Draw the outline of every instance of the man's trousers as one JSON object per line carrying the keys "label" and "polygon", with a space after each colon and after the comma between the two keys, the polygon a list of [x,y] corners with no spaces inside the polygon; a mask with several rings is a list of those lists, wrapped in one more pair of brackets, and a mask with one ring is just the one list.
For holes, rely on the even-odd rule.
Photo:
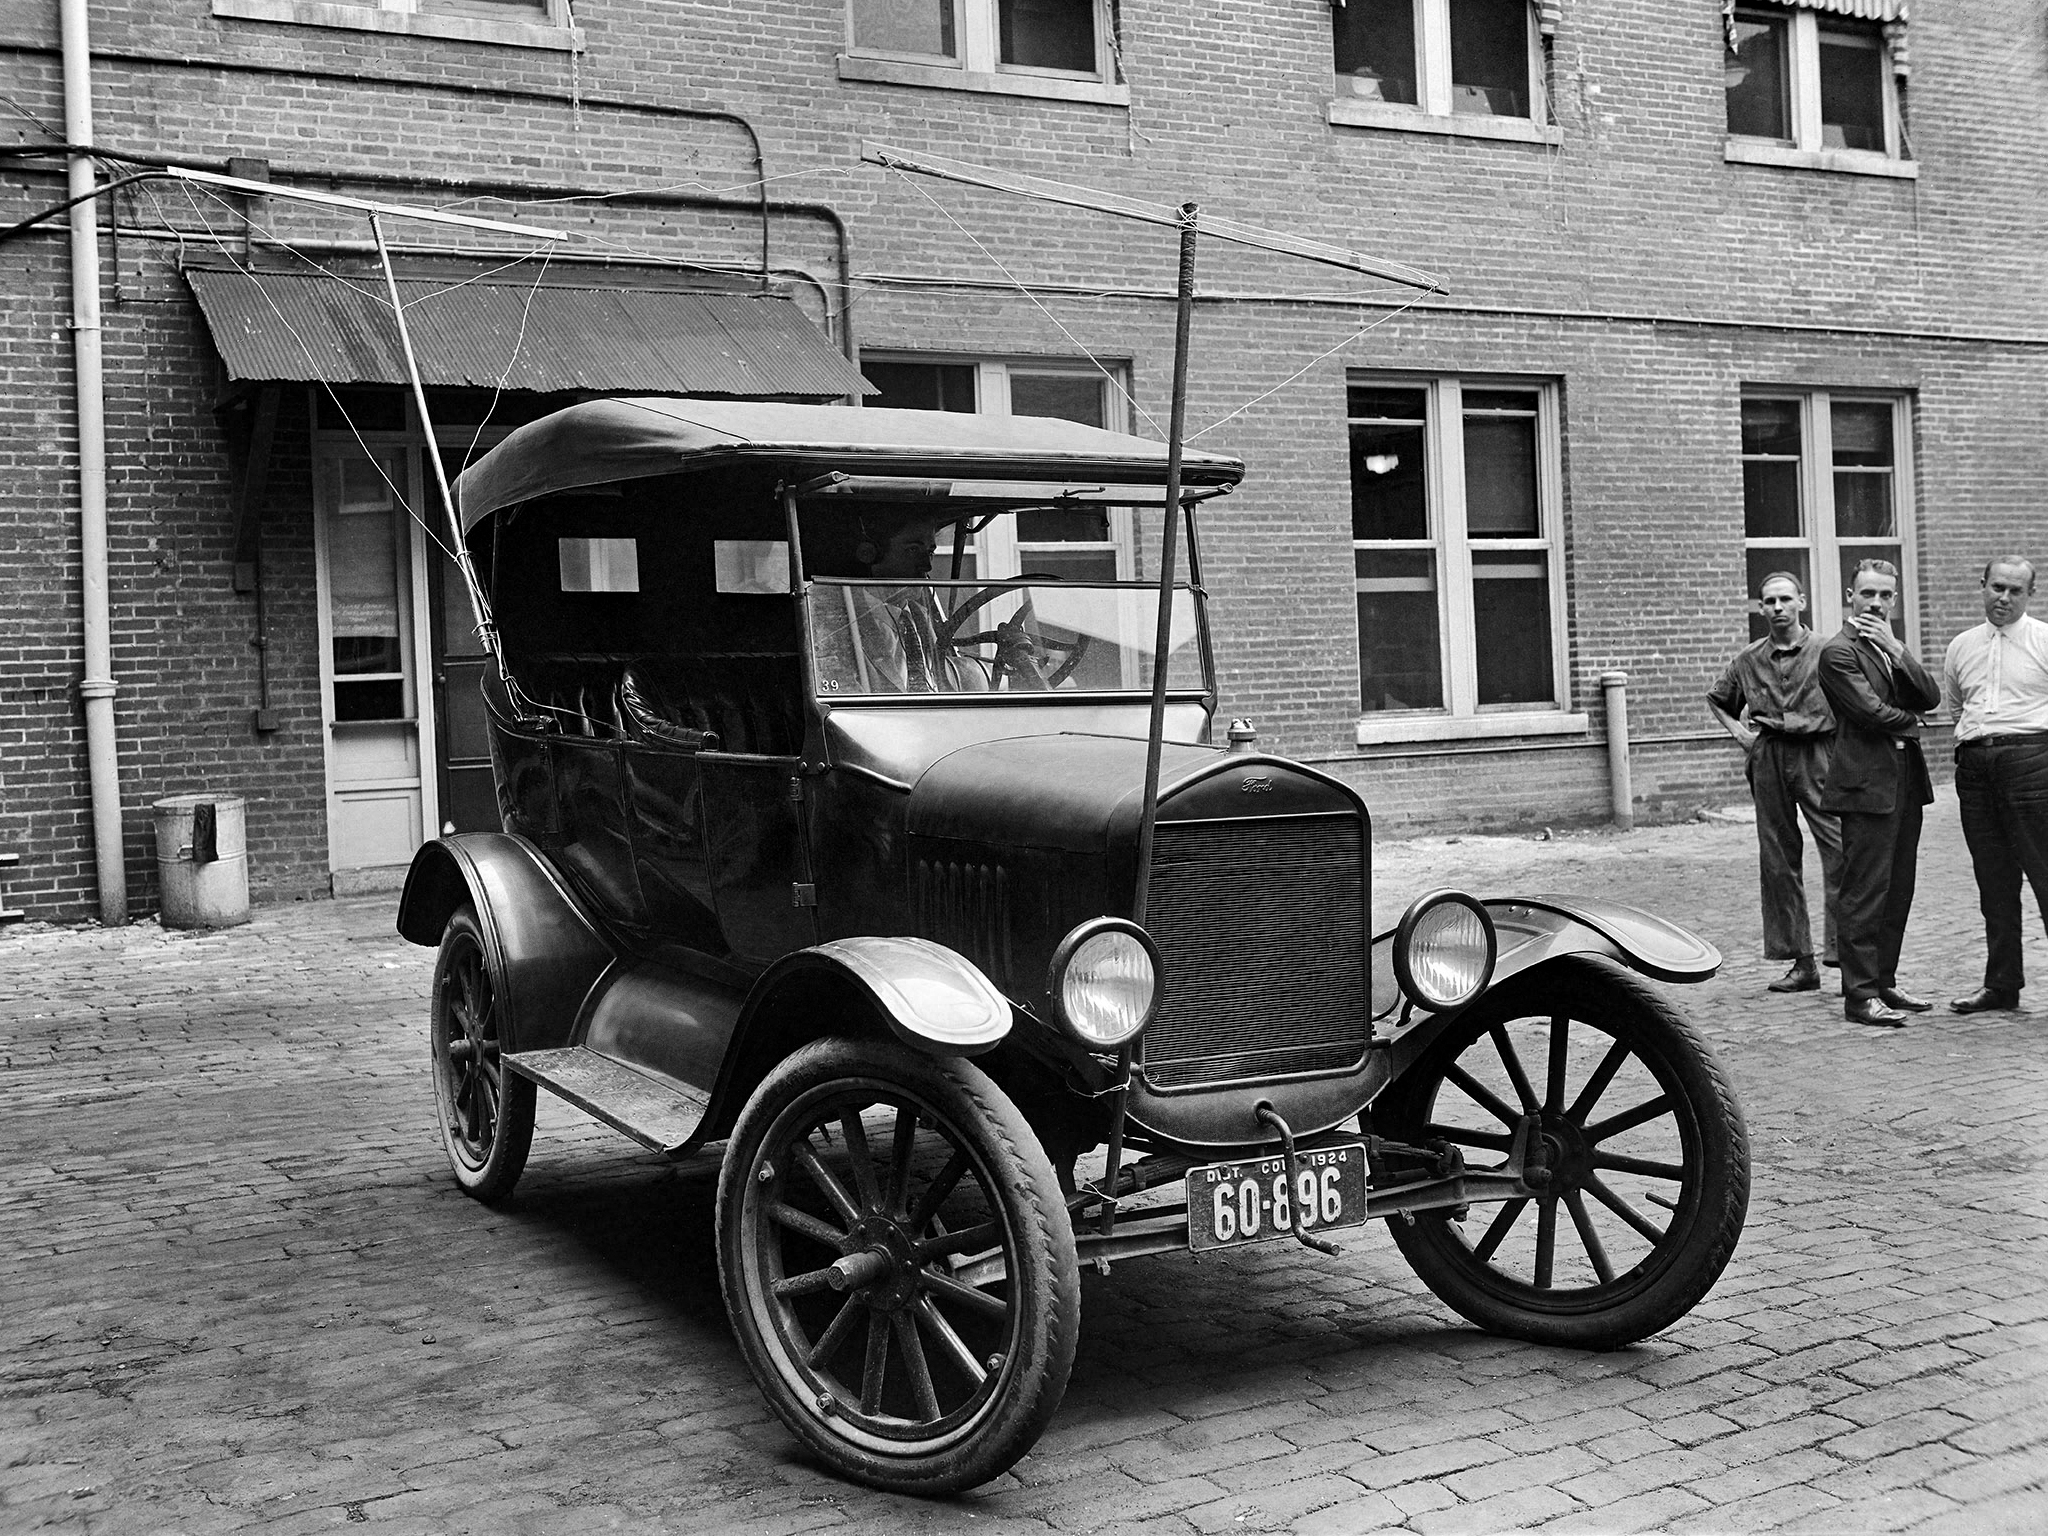
{"label": "man's trousers", "polygon": [[2031,886],[2044,923],[2048,923],[2048,734],[1957,744],[1956,779],[1963,828],[1972,859],[1986,931],[1987,957],[1983,986],[1996,992],[2016,994],[2024,987],[2022,875]]}
{"label": "man's trousers", "polygon": [[1845,1003],[1869,999],[1896,985],[1896,968],[1914,895],[1923,810],[1911,775],[1902,775],[1898,809],[1888,813],[1841,812],[1842,870],[1839,903],[1838,949]]}
{"label": "man's trousers", "polygon": [[1821,809],[1833,737],[1764,732],[1750,755],[1747,771],[1756,811],[1765,956],[1787,959],[1814,955],[1803,869],[1803,844],[1799,823],[1802,812],[1820,856],[1824,888],[1823,959],[1830,964],[1837,959],[1838,905],[1842,843],[1838,817]]}

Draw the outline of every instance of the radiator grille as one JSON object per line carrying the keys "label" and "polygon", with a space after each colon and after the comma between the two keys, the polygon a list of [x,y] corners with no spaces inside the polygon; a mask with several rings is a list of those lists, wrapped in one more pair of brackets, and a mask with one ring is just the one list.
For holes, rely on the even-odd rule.
{"label": "radiator grille", "polygon": [[1147,927],[1161,950],[1165,991],[1159,1014],[1144,1036],[1144,1073],[1156,1087],[1182,1087],[1345,1068],[1363,1058],[1369,1034],[1363,827],[1354,816],[1319,816],[1202,823],[1161,823],[1156,831]]}

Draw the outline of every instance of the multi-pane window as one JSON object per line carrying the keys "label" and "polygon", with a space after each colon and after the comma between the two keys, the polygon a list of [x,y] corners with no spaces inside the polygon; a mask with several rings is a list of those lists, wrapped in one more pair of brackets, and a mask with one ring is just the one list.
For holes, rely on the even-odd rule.
{"label": "multi-pane window", "polygon": [[857,55],[953,68],[979,74],[1019,73],[1102,81],[1110,78],[1106,0],[848,0],[849,48]]}
{"label": "multi-pane window", "polygon": [[1332,10],[1338,97],[1411,107],[1426,115],[1540,119],[1542,76],[1535,24],[1529,0],[1352,0]]}
{"label": "multi-pane window", "polygon": [[1451,716],[1562,709],[1559,491],[1555,391],[1547,384],[1448,378],[1411,381],[1358,378],[1351,383],[1348,400],[1355,575],[1360,641],[1361,710],[1367,715],[1434,710]]}
{"label": "multi-pane window", "polygon": [[1809,391],[1756,392],[1745,395],[1741,408],[1747,589],[1751,598],[1750,633],[1760,639],[1766,628],[1753,599],[1763,577],[1774,570],[1792,571],[1806,584],[1810,595],[1809,624],[1828,634],[1842,623],[1843,597],[1859,561],[1869,557],[1889,560],[1902,571],[1901,596],[1893,621],[1901,637],[1910,637],[1915,596],[1910,577],[1908,484],[1904,461],[1907,432],[1906,402],[1899,397]]}
{"label": "multi-pane window", "polygon": [[[881,392],[866,399],[865,406],[944,410],[1058,418],[1096,427],[1122,427],[1121,401],[1109,378],[1089,364],[981,362],[865,359],[863,375]],[[1132,522],[1127,509],[1101,508],[1085,513],[1025,514],[993,524],[963,554],[962,578],[973,578],[978,570],[996,578],[1034,572],[1077,581],[1130,579],[1134,574]],[[941,552],[941,563],[950,567],[951,547]]]}
{"label": "multi-pane window", "polygon": [[1798,152],[1850,151],[1897,160],[1904,153],[1897,88],[1882,24],[1850,17],[1773,6],[1736,9],[1729,29],[1725,60],[1727,130],[1733,139],[1762,141]]}

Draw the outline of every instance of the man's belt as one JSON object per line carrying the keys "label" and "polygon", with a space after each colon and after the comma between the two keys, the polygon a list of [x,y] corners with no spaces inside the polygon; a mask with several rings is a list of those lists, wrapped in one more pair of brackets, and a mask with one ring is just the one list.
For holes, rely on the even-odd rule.
{"label": "man's belt", "polygon": [[2034,745],[2048,745],[2048,732],[2027,732],[1985,735],[1969,738],[1956,743],[1957,750],[1973,747],[1992,747]]}

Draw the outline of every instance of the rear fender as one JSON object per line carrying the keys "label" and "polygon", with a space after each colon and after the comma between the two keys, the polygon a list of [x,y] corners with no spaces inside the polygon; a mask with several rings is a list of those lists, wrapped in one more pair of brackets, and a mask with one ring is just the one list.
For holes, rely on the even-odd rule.
{"label": "rear fender", "polygon": [[775,963],[755,983],[742,1010],[714,1098],[712,1135],[730,1128],[744,1102],[775,1064],[811,1040],[831,1035],[891,1037],[936,1057],[979,1056],[1007,1038],[1014,1019],[1011,1004],[975,965],[947,947],[919,938],[866,936],[835,940],[791,953]]}
{"label": "rear fender", "polygon": [[416,944],[438,946],[450,916],[466,902],[474,906],[498,988],[499,1029],[506,1051],[529,1051],[567,1046],[584,1002],[617,953],[535,849],[525,839],[499,832],[450,835],[423,845],[414,858],[399,902],[398,933]]}

